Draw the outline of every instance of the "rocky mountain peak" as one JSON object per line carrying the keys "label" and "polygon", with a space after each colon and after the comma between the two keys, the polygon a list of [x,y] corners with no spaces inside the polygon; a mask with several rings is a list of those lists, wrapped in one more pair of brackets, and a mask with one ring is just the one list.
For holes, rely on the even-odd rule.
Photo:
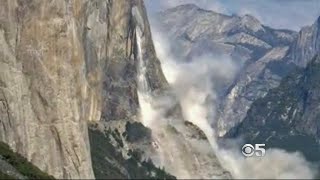
{"label": "rocky mountain peak", "polygon": [[316,21],[310,26],[306,26],[301,29],[297,38],[292,47],[291,53],[292,61],[298,65],[301,66],[306,66],[308,62],[316,53],[320,51],[320,17],[318,17]]}
{"label": "rocky mountain peak", "polygon": [[174,8],[172,9],[180,9],[189,10],[196,9],[200,9],[197,5],[192,3],[187,3],[189,4],[184,4],[177,6]]}
{"label": "rocky mountain peak", "polygon": [[222,14],[211,10],[207,10],[200,7],[195,4],[191,3],[186,3],[188,4],[182,4],[175,7],[173,7],[163,11],[164,13],[171,12],[185,12],[202,13],[207,13],[219,15],[224,15]]}
{"label": "rocky mountain peak", "polygon": [[[209,39],[221,41],[227,41],[232,44],[234,40],[239,41],[241,38],[244,42],[241,44],[247,44],[247,40],[253,36],[255,40],[249,40],[253,42],[261,41],[257,44],[265,44],[264,47],[268,50],[269,45],[273,46],[290,44],[294,40],[297,33],[289,30],[277,30],[263,25],[258,19],[251,15],[247,14],[242,16],[236,15],[231,16],[203,9],[193,4],[185,4],[160,12],[158,16],[161,28],[169,29],[169,35],[172,35],[176,37],[187,37],[194,42],[197,39]],[[237,34],[236,37],[232,37],[232,42],[229,42],[231,36]],[[242,33],[246,34],[245,39]]]}
{"label": "rocky mountain peak", "polygon": [[250,14],[245,14],[240,17],[244,20],[246,20],[255,21],[260,24],[260,22],[257,18]]}
{"label": "rocky mountain peak", "polygon": [[188,3],[190,4],[185,4],[179,5],[175,7],[167,9],[159,13],[167,14],[168,13],[174,13],[172,12],[179,13],[194,13],[198,11],[199,9],[200,11],[200,7],[199,7],[196,5],[192,3]]}
{"label": "rocky mountain peak", "polygon": [[253,16],[248,14],[247,14],[243,16],[241,16],[241,22],[245,27],[254,31],[255,32],[260,31],[258,30],[263,30],[263,28],[259,20]]}

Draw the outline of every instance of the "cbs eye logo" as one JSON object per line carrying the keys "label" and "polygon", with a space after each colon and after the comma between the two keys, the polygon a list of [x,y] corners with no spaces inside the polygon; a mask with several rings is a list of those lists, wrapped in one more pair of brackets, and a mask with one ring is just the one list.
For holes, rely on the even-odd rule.
{"label": "cbs eye logo", "polygon": [[251,144],[245,144],[242,148],[242,154],[247,157],[250,157],[254,155],[260,157],[264,156],[265,154],[265,144],[255,144],[254,146]]}

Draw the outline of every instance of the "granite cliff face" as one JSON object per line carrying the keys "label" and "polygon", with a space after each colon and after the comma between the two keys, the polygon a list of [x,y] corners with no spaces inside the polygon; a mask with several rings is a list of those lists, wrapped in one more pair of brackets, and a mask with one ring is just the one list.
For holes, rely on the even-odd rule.
{"label": "granite cliff face", "polygon": [[[134,82],[128,87],[122,88],[121,79],[129,76],[133,82],[135,76],[130,75],[130,71],[135,72],[134,60],[132,50],[134,39],[133,32],[134,26],[130,20],[132,2],[121,1],[117,2],[107,1],[56,1],[1,1],[1,76],[1,139],[42,169],[58,178],[93,178],[87,130],[87,121],[97,121],[106,116],[110,119],[112,113],[123,115],[119,106],[110,106],[114,101],[109,100],[108,93],[126,92],[126,94],[134,93]],[[113,98],[117,99],[116,94],[110,94]],[[116,77],[118,84],[113,85]],[[129,113],[131,108],[121,107],[127,108]]]}
{"label": "granite cliff face", "polygon": [[81,36],[83,1],[1,1],[0,9],[1,17],[1,48],[0,52],[1,72],[0,76],[1,88],[1,114],[0,139],[8,144],[16,151],[20,153],[41,169],[58,178],[94,178],[91,166],[90,151],[87,132],[87,120],[92,118],[84,110],[88,102],[89,92],[86,77],[83,71],[85,67],[84,54]]}
{"label": "granite cliff face", "polygon": [[[104,129],[110,129],[117,131],[121,134],[120,138],[124,145],[120,152],[125,156],[132,150],[139,152],[143,158],[150,158],[159,166],[164,166],[167,171],[179,178],[187,177],[192,178],[210,178],[214,177],[229,178],[230,174],[223,169],[215,155],[214,151],[210,149],[204,152],[198,147],[194,146],[194,143],[199,141],[200,144],[205,144],[210,147],[208,140],[204,138],[200,138],[201,131],[194,125],[185,123],[184,118],[181,113],[181,108],[170,88],[161,69],[160,63],[156,56],[155,50],[153,44],[149,24],[144,6],[140,3],[132,3],[131,10],[130,25],[134,25],[134,29],[128,32],[133,38],[131,41],[131,49],[121,50],[130,47],[127,45],[113,51],[116,56],[113,60],[122,59],[126,61],[121,63],[117,61],[109,63],[106,78],[109,82],[104,81],[103,88],[108,94],[106,101],[108,108],[102,109],[102,121],[98,124],[101,130],[101,124]],[[135,121],[141,122],[147,128],[151,129],[151,133],[144,136],[140,136],[149,130],[143,130],[142,126],[132,129],[135,125]],[[150,117],[146,114],[153,113],[150,111],[163,111],[164,117]],[[174,103],[165,106],[168,104],[157,103],[158,99],[166,99]],[[151,121],[152,118],[156,118],[153,126],[146,123],[146,121]],[[174,122],[173,124],[167,123],[165,119],[170,119]],[[118,143],[112,143],[115,147],[122,146]],[[109,59],[113,59],[112,55]],[[108,114],[103,115],[104,112]]]}
{"label": "granite cliff face", "polygon": [[[166,81],[162,73],[159,61],[156,57],[154,50],[145,9],[142,1],[106,1],[108,2],[100,1],[94,2],[90,1],[87,9],[87,14],[86,27],[84,33],[84,38],[87,66],[87,73],[92,79],[90,83],[102,86],[102,104],[101,117],[103,121],[117,120],[129,118],[137,114],[139,106],[137,96],[137,87],[136,83],[137,67],[137,58],[135,53],[136,49],[136,30],[137,22],[132,13],[132,8],[136,7],[138,11],[142,12],[139,18],[139,24],[142,24],[141,30],[143,31],[145,39],[142,43],[143,55],[147,59],[147,76],[152,90],[159,90],[163,89],[167,86]],[[93,79],[100,76],[102,84],[97,79]]]}
{"label": "granite cliff face", "polygon": [[[139,0],[128,1],[122,0],[117,1],[83,0],[60,0],[50,1],[30,0],[26,1],[16,0],[6,0],[0,2],[0,125],[0,140],[6,143],[15,151],[21,154],[42,170],[57,178],[93,178],[98,174],[100,178],[110,177],[110,171],[115,172],[122,178],[135,177],[129,169],[135,168],[142,174],[152,177],[153,173],[141,169],[150,167],[156,171],[155,175],[164,174],[162,170],[157,169],[151,162],[144,162],[132,154],[141,154],[146,160],[154,150],[154,141],[147,127],[134,124],[142,120],[139,116],[141,109],[138,93],[139,58],[143,60],[145,68],[144,79],[152,96],[163,96],[172,97],[169,86],[162,72],[160,63],[155,54],[146,12],[143,2]],[[182,124],[183,132],[173,132],[171,136],[190,148],[190,153],[186,158],[191,162],[199,157],[201,162],[210,164],[198,164],[198,168],[212,165],[216,175],[223,173],[220,177],[229,177],[228,173],[222,169],[212,150],[209,154],[210,160],[206,160],[207,155],[196,154],[190,145],[190,135],[194,141],[200,139],[193,137],[201,133],[192,125]],[[175,103],[174,108],[167,113],[184,120],[179,111],[179,104]],[[88,122],[89,124],[90,140],[88,134]],[[105,149],[99,145],[106,145]],[[207,175],[212,175],[210,170]]]}
{"label": "granite cliff face", "polygon": [[291,58],[293,62],[301,66],[305,67],[312,58],[319,52],[320,52],[320,17],[318,17],[318,19],[310,26],[303,27],[300,31],[298,37],[295,41],[292,47],[290,54],[291,54]]}
{"label": "granite cliff face", "polygon": [[[137,112],[138,106],[135,81],[135,74],[136,70],[133,51],[135,40],[134,32],[135,26],[131,14],[131,9],[134,4],[143,9],[142,1],[59,1],[1,1],[1,76],[1,140],[7,143],[16,151],[20,153],[42,169],[58,178],[93,178],[87,128],[87,122],[103,120],[120,119]],[[158,62],[150,61],[151,71],[150,76],[155,88],[161,86],[156,76],[162,71]],[[153,45],[150,37],[147,45]],[[158,79],[165,82],[163,76]],[[143,19],[147,19],[145,13]]]}

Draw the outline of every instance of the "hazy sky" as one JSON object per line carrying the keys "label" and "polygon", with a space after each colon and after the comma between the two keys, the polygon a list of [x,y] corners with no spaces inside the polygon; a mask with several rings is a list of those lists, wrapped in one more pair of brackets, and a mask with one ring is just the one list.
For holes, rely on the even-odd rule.
{"label": "hazy sky", "polygon": [[262,23],[275,28],[283,28],[288,29],[299,30],[302,26],[311,25],[320,15],[320,0],[145,0],[145,2],[148,12],[150,15],[156,12],[172,7],[182,4],[193,3],[197,5],[202,8],[230,15],[233,14],[250,14],[254,16],[262,22]]}

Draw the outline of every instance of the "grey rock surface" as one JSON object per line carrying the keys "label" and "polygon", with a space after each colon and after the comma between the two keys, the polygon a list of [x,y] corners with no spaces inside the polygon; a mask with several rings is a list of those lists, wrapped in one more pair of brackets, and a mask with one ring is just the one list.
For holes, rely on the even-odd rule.
{"label": "grey rock surface", "polygon": [[11,148],[24,156],[41,169],[58,178],[94,178],[91,165],[90,151],[87,132],[87,124],[88,114],[83,111],[88,95],[86,89],[88,88],[83,71],[85,66],[84,53],[81,41],[82,13],[85,1],[76,1],[72,2],[59,0],[55,1],[0,1],[1,24],[0,43],[1,47],[0,54],[0,99],[1,103],[0,114],[1,119],[0,126],[0,140],[9,144]]}
{"label": "grey rock surface", "polygon": [[[60,0],[51,1],[31,0],[27,1],[13,0],[5,0],[0,2],[0,140],[5,142],[15,151],[21,154],[42,170],[58,178],[93,179],[94,175],[92,168],[87,123],[99,121],[101,126],[109,126],[109,121],[119,121],[122,125],[129,121],[138,120],[139,106],[137,91],[137,45],[136,32],[138,28],[143,33],[143,39],[141,43],[143,58],[146,62],[147,69],[146,74],[148,85],[154,95],[164,94],[169,90],[169,86],[163,74],[153,46],[149,24],[143,1],[137,0],[131,1],[119,0],[115,1],[83,0],[76,1]],[[211,154],[216,168],[222,170],[218,162],[214,158],[214,154]],[[140,17],[134,17],[133,11],[139,11]]]}
{"label": "grey rock surface", "polygon": [[282,70],[284,74],[276,73],[272,66],[270,66],[270,63],[275,63],[275,67],[276,66],[280,67],[283,62],[289,48],[290,47],[278,47],[271,50],[264,56],[256,62],[249,65],[241,72],[238,80],[235,85],[230,88],[230,91],[222,103],[217,124],[219,130],[220,136],[224,135],[230,128],[236,125],[244,119],[247,111],[255,100],[266,95],[269,90],[279,85],[280,81],[286,72],[283,71],[289,71],[289,65],[283,65],[288,70]]}
{"label": "grey rock surface", "polygon": [[86,56],[87,75],[89,78],[89,85],[97,87],[102,95],[102,99],[97,100],[96,106],[102,106],[102,110],[94,116],[99,120],[100,114],[103,121],[126,119],[130,118],[138,113],[139,103],[138,104],[136,83],[137,65],[136,57],[135,53],[136,49],[135,28],[137,23],[131,12],[132,7],[136,6],[142,13],[141,21],[145,24],[142,28],[146,40],[143,43],[144,56],[148,64],[148,80],[153,90],[160,90],[167,86],[166,81],[162,73],[160,65],[154,50],[145,9],[142,1],[132,1],[128,2],[124,1],[88,1],[86,12],[86,27],[84,31],[84,41]]}
{"label": "grey rock surface", "polygon": [[[116,61],[107,62],[110,69],[106,69],[107,74],[103,77],[109,81],[104,81],[103,86],[103,91],[107,92],[113,101],[108,107],[108,100],[105,100],[107,107],[104,106],[102,113],[102,125],[108,127],[118,126],[120,134],[127,132],[123,126],[131,121],[139,120],[139,114],[141,106],[137,96],[138,87],[137,78],[139,71],[141,71],[138,60],[140,55],[146,68],[145,75],[146,81],[143,85],[147,86],[148,93],[155,98],[160,97],[165,97],[174,99],[169,86],[162,72],[160,63],[156,56],[146,11],[141,1],[137,1],[132,4],[131,9],[131,15],[130,24],[125,24],[120,29],[129,29],[130,31],[123,34],[130,34],[129,40],[116,42],[113,50],[110,50],[110,54],[114,54],[114,57],[110,55],[109,59]],[[136,142],[132,142],[124,141],[124,145],[134,149],[138,149],[145,153],[146,158],[150,158],[153,154],[155,142],[161,144],[163,148],[168,148],[167,152],[174,156],[178,155],[180,156],[174,161],[185,160],[186,166],[178,166],[174,169],[170,169],[169,172],[176,176],[177,171],[192,171],[192,177],[196,178],[201,176],[208,178],[213,177],[230,178],[230,175],[222,168],[213,151],[209,149],[207,154],[201,154],[198,148],[192,145],[189,138],[185,136],[186,131],[196,137],[199,132],[188,127],[183,124],[183,118],[179,111],[173,112],[180,107],[178,103],[175,107],[170,106],[166,108],[168,116],[173,116],[181,121],[183,130],[181,132],[171,133],[164,127],[159,133],[163,132],[162,136],[158,136],[159,132],[151,128],[152,132],[152,138]],[[201,140],[202,143],[210,147],[208,140]],[[170,142],[175,149],[171,149],[166,146]],[[119,62],[123,63],[124,68],[118,68]],[[138,42],[141,47],[141,51],[138,55]],[[137,32],[140,37],[141,41],[137,42]],[[112,111],[113,107],[121,111]],[[123,148],[122,152],[126,155],[126,150]],[[162,137],[162,139],[158,139],[154,137]],[[178,165],[176,162],[171,165]],[[199,163],[194,163],[197,159]],[[129,41],[131,44],[125,44]],[[110,122],[110,120],[119,122],[115,122]],[[171,168],[165,166],[166,169]],[[192,140],[197,142],[197,139]],[[107,85],[112,84],[112,86]]]}
{"label": "grey rock surface", "polygon": [[290,54],[293,62],[300,66],[301,66],[305,67],[310,60],[319,52],[320,52],[320,17],[318,17],[318,19],[310,26],[303,27],[300,31],[298,37],[295,41],[291,50]]}

